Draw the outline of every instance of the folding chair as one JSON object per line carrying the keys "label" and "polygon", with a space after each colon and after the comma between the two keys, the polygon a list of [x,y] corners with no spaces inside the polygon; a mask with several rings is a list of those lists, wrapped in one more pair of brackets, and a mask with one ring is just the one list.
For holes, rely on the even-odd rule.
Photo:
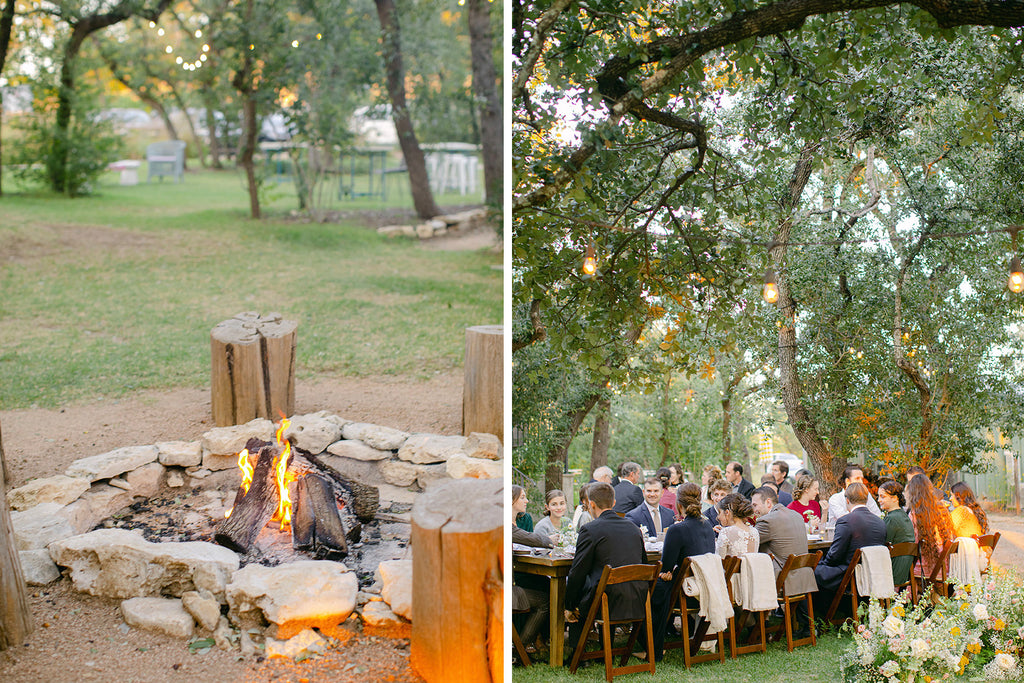
{"label": "folding chair", "polygon": [[[671,602],[669,616],[670,624],[676,614],[681,617],[682,639],[665,642],[664,650],[682,648],[684,652],[684,663],[687,669],[695,664],[713,660],[725,661],[724,632],[708,636],[707,631],[710,623],[699,616],[699,607],[689,607],[683,589],[684,579],[694,576],[691,558],[684,558],[673,581],[670,593]],[[701,645],[705,642],[717,642],[717,651],[699,654]],[[689,618],[692,614],[695,620],[692,634],[689,623]]]}
{"label": "folding chair", "polygon": [[[616,675],[645,671],[653,674],[655,670],[653,633],[651,613],[651,596],[660,568],[660,561],[652,565],[630,565],[614,568],[605,566],[593,600],[584,621],[579,641],[576,645],[570,668],[570,673],[575,673],[582,659],[604,658],[606,680],[610,683]],[[610,620],[607,586],[642,580],[647,583],[643,617],[636,619]],[[637,665],[625,666],[633,651],[641,625],[645,626],[647,649],[647,660]],[[612,649],[612,627],[624,624],[633,624],[627,646]],[[584,652],[589,633],[596,627],[599,620],[603,646],[599,650]],[[618,668],[612,666],[614,655],[622,655]]]}
{"label": "folding chair", "polygon": [[907,581],[902,583],[893,582],[897,593],[909,588],[912,603],[916,605],[919,598],[919,594],[913,570],[913,565],[916,564],[919,554],[919,547],[917,542],[904,542],[889,545],[891,559],[907,556],[912,557],[911,567]]}
{"label": "folding chair", "polygon": [[[739,574],[742,562],[741,557],[728,556],[723,559],[723,565],[730,602],[734,607],[734,615],[730,617],[728,630],[730,643],[731,658],[736,659],[737,655],[755,652],[765,652],[767,643],[765,625],[765,611],[757,612],[758,620],[757,630],[753,633],[747,643],[742,645],[737,645],[737,635],[746,625],[747,620],[753,613],[735,606],[735,598],[733,594],[732,581],[733,576]],[[760,637],[758,642],[750,642],[758,633]],[[740,613],[737,619],[736,612]]]}
{"label": "folding chair", "polygon": [[[512,632],[512,637],[514,648],[524,666],[527,667],[531,665],[530,659],[518,631],[513,621]],[[528,614],[530,610],[517,610],[513,609],[513,615],[518,614]]]}
{"label": "folding chair", "polygon": [[[799,569],[807,568],[813,572],[822,556],[821,550],[803,555],[790,555],[776,579],[776,589],[779,595],[779,600],[783,603],[784,613],[784,625],[787,643],[787,649],[791,652],[795,647],[808,644],[816,647],[816,635],[815,631],[812,592],[807,592],[791,595],[787,595],[785,587],[785,581],[792,572]],[[801,601],[805,600],[807,604],[810,636],[798,640],[793,638],[792,619],[792,603]]]}
{"label": "folding chair", "polygon": [[857,615],[858,599],[856,584],[855,570],[861,559],[861,551],[858,547],[854,552],[849,566],[844,574],[825,617],[826,622],[841,625],[847,619],[836,619],[835,615],[844,599],[849,595],[850,601],[850,607],[853,621],[857,623],[858,619]]}
{"label": "folding chair", "polygon": [[991,558],[995,548],[1001,536],[1000,531],[993,534],[978,536],[976,535],[972,536],[978,542],[979,548],[984,550],[988,559],[986,566],[981,572],[983,576],[987,574],[991,565]]}
{"label": "folding chair", "polygon": [[936,563],[928,577],[921,576],[921,595],[924,595],[925,589],[930,587],[934,593],[945,598],[950,598],[950,585],[948,581],[948,567],[950,555],[957,552],[959,544],[955,539],[946,543],[941,552]]}

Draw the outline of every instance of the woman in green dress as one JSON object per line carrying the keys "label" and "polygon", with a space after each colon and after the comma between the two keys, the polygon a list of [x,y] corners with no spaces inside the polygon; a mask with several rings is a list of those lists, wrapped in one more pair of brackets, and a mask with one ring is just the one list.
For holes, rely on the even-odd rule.
{"label": "woman in green dress", "polygon": [[[886,537],[887,543],[892,544],[915,541],[915,534],[912,522],[903,507],[904,503],[903,488],[897,481],[889,480],[880,485],[878,491],[878,503],[884,514],[883,519],[886,529]],[[905,583],[909,580],[913,564],[913,558],[909,556],[900,556],[892,559],[893,580],[897,585]]]}

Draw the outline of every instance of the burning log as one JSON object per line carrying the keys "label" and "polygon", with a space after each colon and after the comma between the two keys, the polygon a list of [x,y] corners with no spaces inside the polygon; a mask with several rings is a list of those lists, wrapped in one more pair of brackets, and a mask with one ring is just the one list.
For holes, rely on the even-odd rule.
{"label": "burning log", "polygon": [[339,514],[332,487],[328,481],[315,474],[308,474],[296,481],[295,492],[295,501],[292,522],[293,546],[298,549],[308,550],[318,559],[338,560],[347,556],[347,547],[345,529]]}
{"label": "burning log", "polygon": [[379,492],[377,487],[365,484],[349,479],[327,464],[314,454],[303,453],[304,457],[328,475],[342,487],[352,493],[352,510],[359,520],[367,522],[374,518],[379,508]]}
{"label": "burning log", "polygon": [[235,501],[229,517],[221,522],[214,535],[214,541],[244,555],[250,549],[256,537],[273,515],[278,506],[278,496],[275,479],[275,462],[276,448],[271,445],[260,448],[255,467],[252,476],[252,482],[246,491],[244,485],[240,486],[236,494]]}

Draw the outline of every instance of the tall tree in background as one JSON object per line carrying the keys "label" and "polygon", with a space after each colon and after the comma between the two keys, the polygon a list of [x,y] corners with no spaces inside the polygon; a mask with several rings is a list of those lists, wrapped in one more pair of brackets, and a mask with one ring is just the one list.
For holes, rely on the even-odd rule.
{"label": "tall tree in background", "polygon": [[471,43],[471,56],[473,76],[473,90],[480,102],[480,127],[485,189],[485,202],[499,208],[502,203],[503,173],[503,129],[501,99],[498,92],[494,61],[489,7],[492,0],[468,0],[467,5],[468,24]]}
{"label": "tall tree in background", "polygon": [[[15,13],[15,6],[16,0],[6,0],[5,4],[0,12],[0,74],[4,73],[3,72],[10,46],[13,24]],[[2,133],[0,133],[0,178],[2,178],[3,159],[2,150]],[[0,130],[2,130],[3,110],[3,100],[2,93],[0,93]],[[0,197],[3,193],[2,188],[2,182],[0,182]]]}

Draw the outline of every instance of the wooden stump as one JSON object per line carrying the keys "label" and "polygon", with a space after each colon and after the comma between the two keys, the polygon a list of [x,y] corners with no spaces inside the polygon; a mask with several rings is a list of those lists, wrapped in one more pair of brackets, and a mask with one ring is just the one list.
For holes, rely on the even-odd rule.
{"label": "wooden stump", "polygon": [[6,496],[6,465],[0,436],[0,651],[21,646],[33,629],[32,615],[27,600],[26,587],[15,542],[13,528]]}
{"label": "wooden stump", "polygon": [[280,314],[260,315],[254,312],[245,312],[216,325],[211,332],[211,405],[214,421],[217,426],[243,424],[255,418],[265,418],[275,421],[282,415],[293,415],[295,396],[294,378],[297,322],[282,319]]}
{"label": "wooden stump", "polygon": [[470,326],[466,331],[466,342],[462,423],[463,436],[475,432],[494,434],[503,442],[503,417],[504,329],[501,325]]}
{"label": "wooden stump", "polygon": [[413,571],[411,665],[428,683],[462,681],[484,682],[502,680],[505,654],[503,639],[503,481],[499,479],[465,479],[435,483],[421,494],[412,511]]}

